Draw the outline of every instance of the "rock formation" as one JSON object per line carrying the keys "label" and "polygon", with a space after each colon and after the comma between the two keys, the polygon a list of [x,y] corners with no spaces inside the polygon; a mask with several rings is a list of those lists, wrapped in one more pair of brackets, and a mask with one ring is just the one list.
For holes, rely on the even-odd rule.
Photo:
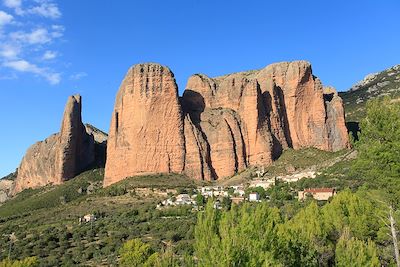
{"label": "rock formation", "polygon": [[14,182],[14,181],[2,178],[1,180],[0,178],[0,204],[4,202],[9,198]]}
{"label": "rock formation", "polygon": [[33,188],[51,184],[59,184],[74,177],[95,162],[95,143],[93,135],[87,134],[85,127],[82,122],[81,115],[81,95],[70,96],[66,105],[62,122],[60,133],[52,135],[45,140],[37,143],[30,147],[23,158],[19,168],[13,192],[15,194],[27,188]]}
{"label": "rock formation", "polygon": [[177,86],[172,72],[166,67],[156,64],[139,64],[129,69],[128,73],[122,83],[116,99],[114,112],[113,112],[108,141],[106,169],[107,176],[104,181],[105,186],[118,181],[123,178],[140,174],[159,172],[174,172],[179,173],[184,170],[185,153],[184,127],[178,96]]}
{"label": "rock formation", "polygon": [[205,75],[197,74],[190,77],[182,98],[178,99],[178,91],[173,74],[167,67],[156,64],[140,64],[131,68],[122,83],[117,96],[111,123],[104,186],[109,185],[130,176],[149,173],[168,172],[184,173],[193,178],[209,180],[218,179],[231,176],[251,165],[268,165],[287,148],[298,149],[308,147],[314,147],[322,150],[335,151],[349,147],[348,138],[345,125],[343,103],[333,88],[323,88],[319,79],[313,76],[310,64],[306,60],[273,64],[261,70],[237,73],[211,79]]}
{"label": "rock formation", "polygon": [[95,161],[92,167],[103,168],[105,167],[106,158],[106,154],[108,135],[99,129],[94,126],[90,124],[85,124],[86,133],[89,135],[93,135],[93,136],[95,143]]}

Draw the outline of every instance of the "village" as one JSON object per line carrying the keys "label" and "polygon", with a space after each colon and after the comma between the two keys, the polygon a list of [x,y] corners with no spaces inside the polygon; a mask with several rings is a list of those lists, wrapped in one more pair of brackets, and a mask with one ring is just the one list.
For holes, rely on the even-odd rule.
{"label": "village", "polygon": [[[319,201],[327,201],[338,193],[335,188],[304,188],[301,190],[297,190],[290,185],[302,179],[314,179],[319,173],[309,170],[298,172],[293,172],[290,174],[274,176],[268,175],[262,167],[253,172],[250,180],[243,181],[236,184],[225,185],[221,184],[209,184],[188,189],[189,188],[157,190],[153,188],[141,187],[137,187],[129,193],[146,198],[150,196],[156,196],[162,200],[156,205],[156,209],[160,210],[171,207],[184,206],[191,206],[193,211],[197,211],[202,210],[207,202],[211,199],[215,209],[221,209],[245,202],[250,202],[254,203],[261,202],[267,202],[277,200],[270,194],[274,189],[280,190],[279,185],[287,185],[290,200],[304,201],[307,199],[313,199]],[[97,220],[95,214],[87,214],[79,218],[79,224],[92,223]]]}
{"label": "village", "polygon": [[[161,209],[166,207],[184,205],[190,205],[197,210],[210,198],[214,200],[214,209],[221,209],[227,201],[230,204],[239,204],[243,202],[256,202],[269,201],[271,200],[270,196],[266,193],[268,189],[272,188],[278,183],[285,183],[289,184],[307,178],[311,179],[315,178],[317,174],[312,171],[305,172],[282,176],[278,176],[270,178],[264,178],[264,169],[256,171],[256,177],[248,183],[226,186],[218,185],[199,186],[193,192],[181,193],[164,200],[157,205],[157,209]],[[307,188],[297,191],[293,191],[294,198],[301,202],[308,198],[312,198],[318,201],[327,201],[336,195],[337,193],[335,188]]]}

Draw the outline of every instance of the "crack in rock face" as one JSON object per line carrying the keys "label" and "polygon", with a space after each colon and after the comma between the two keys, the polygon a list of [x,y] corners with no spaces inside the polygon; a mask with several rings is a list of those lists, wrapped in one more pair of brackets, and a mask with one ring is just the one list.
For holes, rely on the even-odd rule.
{"label": "crack in rock face", "polygon": [[313,75],[310,63],[305,61],[296,61],[272,64],[260,70],[231,74],[215,78],[210,78],[203,74],[197,74],[190,77],[182,97],[178,98],[178,90],[173,73],[168,67],[152,63],[136,65],[130,68],[118,91],[112,117],[108,143],[104,187],[131,176],[153,173],[182,173],[196,179],[213,180],[231,176],[249,166],[260,165],[268,165],[281,154],[284,149],[312,147],[328,151],[335,151],[349,147],[349,142],[344,117],[343,102],[333,88],[324,88],[320,80]]}

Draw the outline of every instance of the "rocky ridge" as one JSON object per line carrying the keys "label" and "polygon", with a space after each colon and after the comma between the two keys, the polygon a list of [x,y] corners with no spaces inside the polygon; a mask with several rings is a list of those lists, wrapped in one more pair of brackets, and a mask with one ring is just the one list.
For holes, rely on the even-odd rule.
{"label": "rocky ridge", "polygon": [[81,172],[90,166],[95,163],[96,156],[95,153],[95,144],[94,135],[86,133],[86,129],[82,122],[81,113],[81,95],[69,96],[65,109],[60,132],[52,135],[45,140],[38,142],[30,147],[24,157],[18,169],[18,173],[12,193],[15,194],[27,188],[33,188],[51,184],[59,184],[74,177]]}
{"label": "rocky ridge", "polygon": [[351,122],[358,122],[365,116],[365,105],[368,100],[386,96],[392,98],[393,100],[400,99],[400,65],[396,65],[381,72],[380,72],[367,75],[364,79],[352,86],[348,91],[339,93],[343,100],[346,110],[346,121]]}
{"label": "rocky ridge", "polygon": [[213,78],[200,74],[190,76],[183,97],[178,98],[178,90],[173,74],[167,67],[156,64],[139,64],[130,68],[118,92],[111,123],[104,185],[107,186],[127,177],[143,174],[162,172],[184,173],[196,179],[213,180],[231,176],[251,165],[268,165],[287,148],[299,149],[306,147],[313,147],[324,150],[335,151],[349,147],[348,138],[344,120],[344,111],[341,99],[333,88],[323,88],[322,83],[312,73],[311,65],[305,61],[297,61],[272,64],[261,70],[239,73]]}

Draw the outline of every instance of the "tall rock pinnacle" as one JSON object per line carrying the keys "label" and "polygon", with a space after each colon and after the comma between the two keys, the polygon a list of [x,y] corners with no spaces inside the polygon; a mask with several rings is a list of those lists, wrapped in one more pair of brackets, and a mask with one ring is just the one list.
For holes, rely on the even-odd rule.
{"label": "tall rock pinnacle", "polygon": [[72,178],[84,170],[95,161],[95,144],[93,136],[86,133],[85,127],[82,123],[81,114],[81,95],[70,96],[65,108],[60,133],[49,136],[45,141],[38,142],[30,147],[21,162],[13,191],[14,194],[19,192],[27,188],[33,188],[51,184],[59,184]]}

